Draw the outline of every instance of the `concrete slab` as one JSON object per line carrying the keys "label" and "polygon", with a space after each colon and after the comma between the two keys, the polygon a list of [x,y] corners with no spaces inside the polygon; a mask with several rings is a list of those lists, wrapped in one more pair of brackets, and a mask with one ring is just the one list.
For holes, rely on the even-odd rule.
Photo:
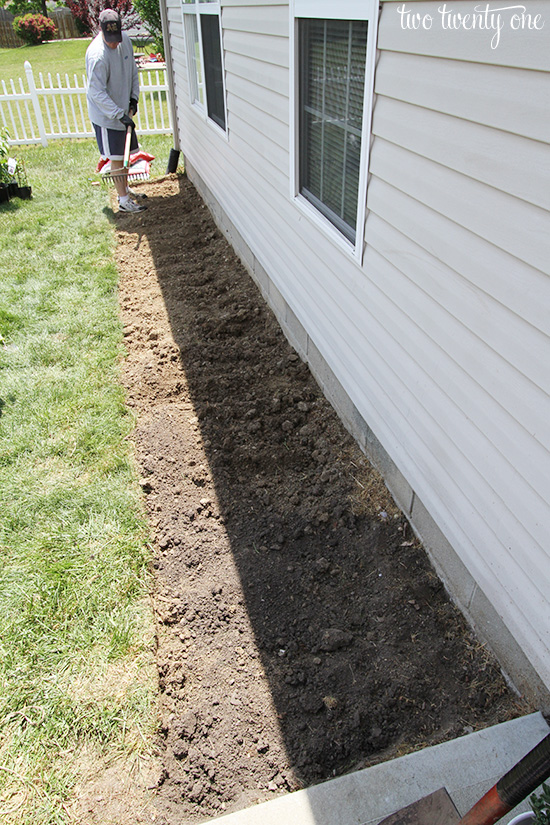
{"label": "concrete slab", "polygon": [[[338,778],[211,821],[223,825],[374,825],[398,810],[441,788],[446,788],[461,816],[513,766],[550,732],[542,713],[536,713],[377,765]],[[527,803],[522,803],[513,813],[528,809]],[[502,825],[511,820],[511,814],[501,820]]]}

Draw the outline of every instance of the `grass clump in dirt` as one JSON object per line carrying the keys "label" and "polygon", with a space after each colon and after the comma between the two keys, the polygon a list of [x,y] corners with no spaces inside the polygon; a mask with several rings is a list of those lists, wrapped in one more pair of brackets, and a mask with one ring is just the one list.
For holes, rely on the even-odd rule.
{"label": "grass clump in dirt", "polygon": [[0,564],[0,823],[60,823],[69,821],[71,788],[81,778],[75,766],[84,750],[93,751],[94,761],[146,756],[155,724],[155,682],[152,655],[153,625],[147,601],[149,550],[130,440],[133,425],[118,378],[122,346],[116,299],[117,273],[113,258],[114,240],[105,191],[91,186],[86,178],[96,163],[96,150],[91,140],[16,151],[24,156],[33,188],[33,201],[11,201],[2,210],[3,229],[0,240]]}

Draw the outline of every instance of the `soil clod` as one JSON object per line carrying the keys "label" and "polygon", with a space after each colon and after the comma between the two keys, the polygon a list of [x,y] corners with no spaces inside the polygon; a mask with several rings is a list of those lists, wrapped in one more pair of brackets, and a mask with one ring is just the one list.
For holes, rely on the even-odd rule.
{"label": "soil clod", "polygon": [[418,543],[414,540],[381,481],[343,427],[303,363],[291,349],[266,304],[186,178],[173,176],[146,185],[148,212],[117,221],[121,313],[128,356],[122,368],[128,403],[136,415],[135,445],[153,543],[160,693],[158,748],[163,765],[157,793],[157,824],[196,823],[407,751],[520,715],[529,709],[510,692],[495,661],[470,632],[459,612],[452,606]]}

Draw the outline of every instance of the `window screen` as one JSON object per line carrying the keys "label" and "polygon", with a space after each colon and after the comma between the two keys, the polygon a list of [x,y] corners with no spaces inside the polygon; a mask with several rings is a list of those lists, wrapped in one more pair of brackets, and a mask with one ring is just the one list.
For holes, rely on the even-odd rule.
{"label": "window screen", "polygon": [[200,15],[204,63],[204,70],[208,116],[224,130],[226,126],[225,121],[223,75],[219,25],[218,15],[204,15]]}
{"label": "window screen", "polygon": [[351,241],[355,241],[357,216],[364,95],[368,21],[299,19],[299,191],[308,200]]}

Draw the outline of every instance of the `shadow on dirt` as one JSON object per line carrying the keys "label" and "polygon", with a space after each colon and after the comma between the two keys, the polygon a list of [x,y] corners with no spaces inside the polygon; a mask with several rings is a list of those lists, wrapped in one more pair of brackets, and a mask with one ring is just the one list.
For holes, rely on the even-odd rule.
{"label": "shadow on dirt", "polygon": [[159,613],[159,650],[166,768],[160,793],[167,822],[175,821],[175,811],[199,820],[324,779],[397,752],[462,734],[465,730],[499,722],[525,711],[508,690],[497,666],[470,634],[382,485],[325,400],[308,370],[287,343],[272,314],[186,177],[149,184],[148,212],[117,217],[123,318],[130,357],[125,379],[130,403],[138,411],[137,448],[155,543]]}

